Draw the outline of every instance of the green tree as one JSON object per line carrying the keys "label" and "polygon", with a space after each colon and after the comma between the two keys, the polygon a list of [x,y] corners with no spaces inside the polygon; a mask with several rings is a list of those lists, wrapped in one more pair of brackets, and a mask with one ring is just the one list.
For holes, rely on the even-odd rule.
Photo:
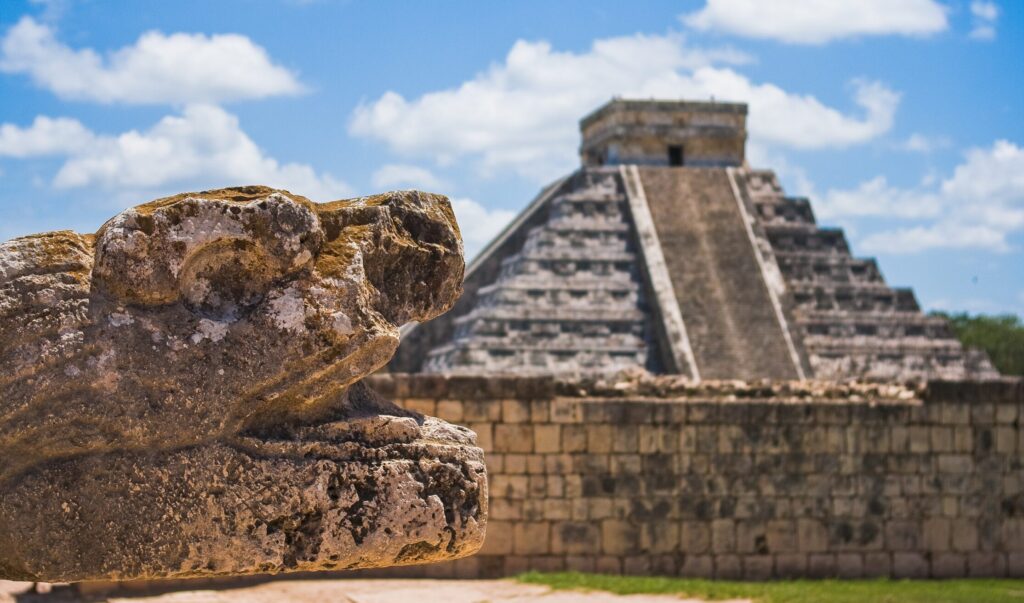
{"label": "green tree", "polygon": [[947,318],[959,340],[966,346],[979,348],[987,352],[995,367],[1005,375],[1024,375],[1024,323],[1016,315],[970,315],[966,313],[957,313],[949,314],[936,312],[936,314]]}

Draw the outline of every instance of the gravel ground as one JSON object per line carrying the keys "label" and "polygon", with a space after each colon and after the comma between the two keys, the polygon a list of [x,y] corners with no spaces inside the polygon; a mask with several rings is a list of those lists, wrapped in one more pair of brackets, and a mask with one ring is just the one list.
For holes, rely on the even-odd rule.
{"label": "gravel ground", "polygon": [[[552,591],[546,587],[501,580],[283,580],[237,589],[180,591],[149,596],[111,597],[105,600],[111,603],[275,603],[284,602],[307,603],[426,603],[430,602],[453,603],[519,603],[524,602],[565,603],[703,603],[694,599],[681,599],[669,596],[643,595],[620,596],[601,592]],[[32,584],[0,581],[0,603],[63,603],[77,600],[64,589],[57,589],[49,594],[24,594]],[[749,601],[734,601],[730,603],[749,603]]]}

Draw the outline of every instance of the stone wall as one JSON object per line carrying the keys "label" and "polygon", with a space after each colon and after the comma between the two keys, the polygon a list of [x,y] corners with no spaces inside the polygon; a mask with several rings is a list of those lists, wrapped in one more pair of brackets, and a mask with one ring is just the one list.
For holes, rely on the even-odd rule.
{"label": "stone wall", "polygon": [[709,385],[698,389],[645,387],[631,382],[603,384],[532,379],[445,378],[440,376],[376,375],[371,384],[406,407],[474,428],[486,455],[491,489],[488,533],[482,553],[465,560],[413,570],[431,576],[496,576],[536,569],[754,579],[792,577],[866,577],[1024,576],[1024,386],[1020,380],[987,383],[939,382],[917,392],[894,387],[764,386]]}

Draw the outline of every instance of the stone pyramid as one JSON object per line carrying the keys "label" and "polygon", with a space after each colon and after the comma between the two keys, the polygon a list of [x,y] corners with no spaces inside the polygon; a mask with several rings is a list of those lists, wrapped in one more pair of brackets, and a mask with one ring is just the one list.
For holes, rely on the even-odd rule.
{"label": "stone pyramid", "polygon": [[406,330],[391,371],[462,374],[587,374],[641,367],[655,373],[683,374],[694,379],[852,379],[899,380],[985,378],[999,377],[983,353],[962,348],[945,319],[923,315],[912,291],[887,285],[874,259],[854,258],[841,229],[818,227],[808,199],[786,197],[772,171],[750,169],[744,160],[746,105],[737,103],[615,100],[582,119],[582,168],[548,186],[468,267],[463,297],[447,315]]}

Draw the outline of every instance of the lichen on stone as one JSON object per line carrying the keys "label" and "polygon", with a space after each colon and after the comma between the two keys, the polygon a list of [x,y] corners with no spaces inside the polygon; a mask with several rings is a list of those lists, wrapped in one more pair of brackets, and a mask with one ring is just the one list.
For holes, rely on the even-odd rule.
{"label": "lichen on stone", "polygon": [[469,431],[404,411],[374,395],[358,380],[382,367],[395,351],[402,323],[428,320],[451,307],[461,291],[464,264],[461,238],[446,197],[413,191],[321,204],[284,191],[255,186],[177,195],[121,212],[92,236],[61,231],[16,239],[0,245],[0,418],[0,578],[52,581],[170,577],[366,567],[449,559],[474,552],[482,542],[486,513],[486,482],[481,453]]}

